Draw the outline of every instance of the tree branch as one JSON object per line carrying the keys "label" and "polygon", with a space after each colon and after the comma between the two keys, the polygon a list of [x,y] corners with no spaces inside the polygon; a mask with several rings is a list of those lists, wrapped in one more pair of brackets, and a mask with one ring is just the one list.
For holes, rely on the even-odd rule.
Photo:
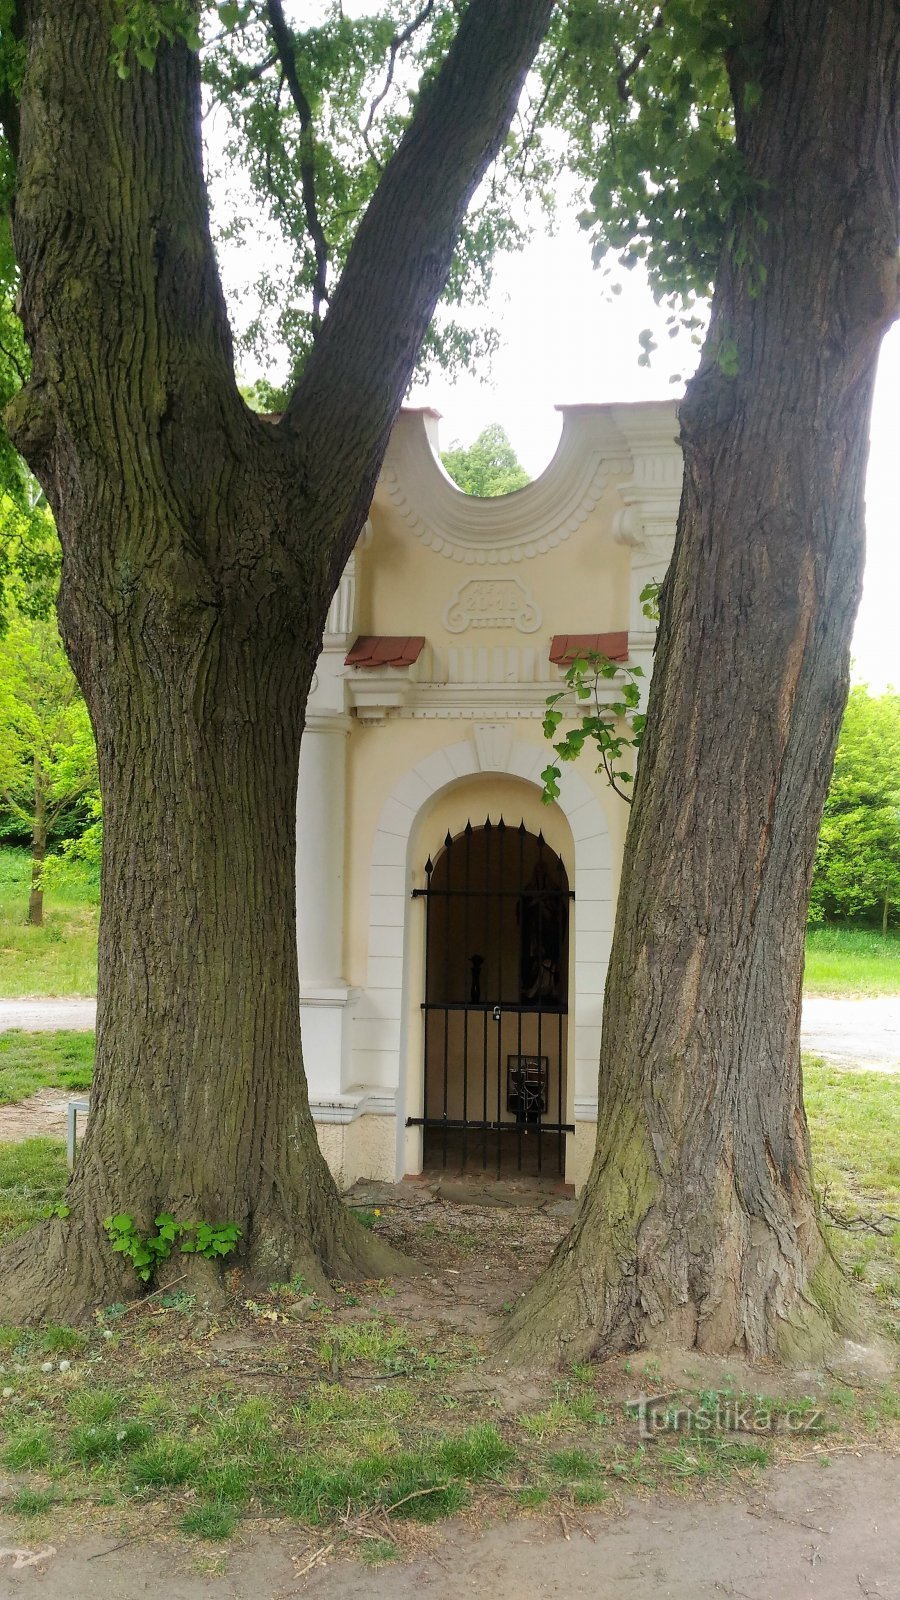
{"label": "tree branch", "polygon": [[368,151],[379,170],[383,170],[382,164],[376,155],[370,140],[370,136],[377,110],[388,94],[393,81],[398,53],[430,16],[434,8],[435,0],[425,0],[425,4],[406,26],[395,34],[391,40],[388,65],[384,85],[371,102],[367,118],[362,130],[362,135]]}
{"label": "tree branch", "polygon": [[629,82],[648,56],[652,47],[654,33],[660,31],[664,23],[663,13],[667,0],[661,0],[661,5],[653,20],[650,30],[638,44],[631,61],[627,66],[623,63],[620,54],[616,51],[619,67],[616,79],[616,87],[618,98],[625,104],[629,99]]}
{"label": "tree branch", "polygon": [[265,0],[275,47],[293,103],[297,111],[301,129],[301,190],[307,226],[313,245],[315,260],[315,275],[313,287],[313,324],[317,329],[321,321],[322,305],[328,301],[327,286],[328,245],[318,212],[316,190],[314,131],[312,109],[297,74],[295,37],[285,18],[282,0]]}
{"label": "tree branch", "polygon": [[389,437],[438,298],[447,279],[461,222],[473,193],[505,138],[525,77],[548,26],[555,0],[471,0],[438,74],[424,88],[411,123],[389,163],[362,220],[324,324],[280,426],[296,437],[300,453],[299,485],[304,495],[303,520],[315,539],[316,508],[321,506],[322,525],[342,530],[320,557],[329,597],[366,516]]}

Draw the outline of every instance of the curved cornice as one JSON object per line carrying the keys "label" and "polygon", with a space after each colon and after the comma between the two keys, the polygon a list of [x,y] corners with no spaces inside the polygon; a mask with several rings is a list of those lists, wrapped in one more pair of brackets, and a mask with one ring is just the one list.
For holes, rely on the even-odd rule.
{"label": "curved cornice", "polygon": [[612,408],[601,406],[558,407],[563,416],[562,434],[554,457],[542,475],[524,488],[489,500],[464,494],[444,470],[436,450],[436,413],[425,410],[405,410],[394,427],[376,495],[387,500],[421,541],[448,559],[470,565],[509,564],[540,555],[557,546],[579,528],[600,500],[611,473],[628,472],[633,464],[628,445],[610,413]]}

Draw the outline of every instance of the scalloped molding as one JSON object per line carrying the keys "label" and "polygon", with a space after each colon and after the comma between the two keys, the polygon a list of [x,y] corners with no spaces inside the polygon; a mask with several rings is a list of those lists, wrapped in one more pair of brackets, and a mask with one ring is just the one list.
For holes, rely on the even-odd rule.
{"label": "scalloped molding", "polygon": [[633,464],[624,439],[606,406],[560,407],[564,423],[558,449],[543,475],[524,488],[489,500],[470,496],[459,490],[444,470],[437,454],[436,413],[426,410],[402,411],[391,437],[377,493],[386,498],[422,542],[447,559],[470,565],[505,565],[547,553],[575,533],[598,504],[611,475],[628,471]]}

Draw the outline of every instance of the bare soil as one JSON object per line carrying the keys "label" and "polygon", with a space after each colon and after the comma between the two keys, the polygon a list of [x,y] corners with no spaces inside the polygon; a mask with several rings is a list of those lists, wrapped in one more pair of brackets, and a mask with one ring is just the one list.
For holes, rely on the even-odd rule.
{"label": "bare soil", "polygon": [[[0,1105],[0,1142],[17,1142],[34,1137],[65,1138],[67,1108],[70,1099],[86,1099],[86,1091],[70,1091],[56,1088],[39,1090],[18,1103]],[[83,1121],[79,1131],[83,1133]]]}

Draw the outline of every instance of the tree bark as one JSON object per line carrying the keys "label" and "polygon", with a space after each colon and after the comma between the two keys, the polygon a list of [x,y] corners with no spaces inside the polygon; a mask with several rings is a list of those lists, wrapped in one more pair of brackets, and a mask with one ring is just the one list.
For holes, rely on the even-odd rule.
{"label": "tree bark", "polygon": [[[897,310],[897,78],[900,19],[894,0],[778,0],[760,8],[762,33],[731,64],[739,145],[759,190],[768,229],[744,215],[722,260],[704,355],[679,416],[685,471],[675,550],[664,586],[646,740],[641,750],[604,1009],[596,1157],[573,1230],[505,1330],[506,1355],[523,1360],[554,1350],[566,1360],[666,1342],[720,1354],[807,1359],[831,1340],[850,1312],[841,1276],[818,1227],[802,1098],[799,1035],[805,924],[815,845],[848,686],[849,648],[863,566],[863,496],[870,404],[880,339]],[[753,112],[744,110],[745,61],[752,61],[763,95]],[[738,375],[727,377],[718,359],[726,340],[737,349]]]}
{"label": "tree bark", "polygon": [[[64,548],[59,621],[96,732],[105,821],[96,1064],[86,1139],[66,1199],[71,1213],[12,1243],[0,1266],[0,1320],[73,1319],[135,1287],[130,1268],[111,1249],[102,1224],[110,1213],[126,1212],[146,1232],[162,1210],[183,1222],[236,1223],[242,1234],[238,1261],[265,1283],[300,1271],[321,1290],[327,1275],[380,1275],[403,1262],[345,1211],[318,1148],[301,1062],[294,879],[297,771],[304,710],[332,589],[363,523],[387,439],[449,265],[461,214],[507,127],[526,71],[549,19],[553,0],[471,0],[445,62],[414,119],[419,160],[398,151],[408,190],[393,236],[379,214],[396,199],[394,179],[373,199],[368,234],[351,252],[352,272],[321,332],[328,344],[280,428],[249,413],[235,387],[228,325],[211,247],[202,174],[197,63],[184,45],[162,46],[153,73],[136,66],[122,83],[110,63],[113,0],[27,0],[22,9],[28,60],[21,99],[14,232],[33,378],[6,413],[11,432],[48,493]],[[390,316],[381,317],[383,281],[392,286]]]}
{"label": "tree bark", "polygon": [[32,830],[31,877],[28,918],[29,924],[39,926],[43,925],[43,898],[42,875],[46,855],[47,833],[46,800],[46,782],[40,758],[35,754],[33,765],[34,773],[34,813]]}

